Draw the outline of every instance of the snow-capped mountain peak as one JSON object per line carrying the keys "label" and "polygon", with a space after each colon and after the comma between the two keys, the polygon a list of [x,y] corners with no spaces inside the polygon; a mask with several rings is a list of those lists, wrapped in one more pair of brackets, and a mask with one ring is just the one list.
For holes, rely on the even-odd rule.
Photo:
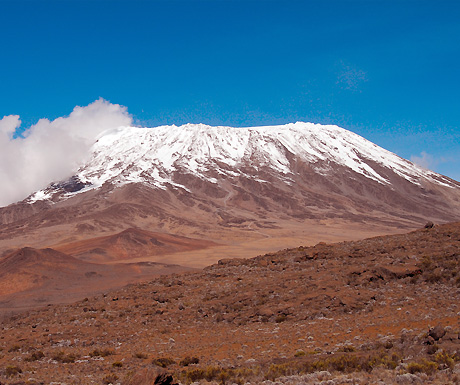
{"label": "snow-capped mountain peak", "polygon": [[[214,127],[201,124],[188,124],[181,126],[163,126],[151,128],[141,127],[122,127],[105,133],[99,137],[92,149],[92,155],[88,162],[79,169],[75,176],[82,187],[81,191],[98,188],[108,182],[117,186],[130,183],[145,183],[157,188],[165,189],[169,186],[188,189],[186,185],[177,181],[175,177],[177,173],[185,173],[212,183],[218,183],[218,177],[227,177],[248,176],[248,169],[251,177],[264,181],[257,173],[262,169],[267,173],[276,174],[278,178],[289,184],[295,180],[293,164],[296,160],[306,163],[318,174],[325,175],[338,166],[343,167],[372,181],[388,186],[391,182],[388,178],[388,170],[413,183],[420,184],[422,179],[445,186],[454,187],[454,182],[433,172],[425,170],[353,133],[337,126],[298,122],[284,125],[240,128],[218,126]],[[31,201],[48,197],[49,190],[36,192]]]}

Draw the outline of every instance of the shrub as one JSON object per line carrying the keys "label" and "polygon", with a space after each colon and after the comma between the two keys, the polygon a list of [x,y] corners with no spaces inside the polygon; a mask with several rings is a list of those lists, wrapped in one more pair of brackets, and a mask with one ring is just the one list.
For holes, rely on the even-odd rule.
{"label": "shrub", "polygon": [[180,361],[180,365],[183,366],[187,366],[193,364],[197,364],[199,363],[199,359],[196,357],[191,357],[187,356],[187,357]]}
{"label": "shrub", "polygon": [[375,355],[367,356],[360,356],[355,354],[349,355],[339,355],[317,360],[313,362],[305,362],[303,365],[303,371],[310,372],[333,370],[348,373],[358,371],[364,371],[369,372],[378,367],[383,367],[389,369],[395,369],[401,359],[401,357],[395,353],[390,356],[383,353]]}
{"label": "shrub", "polygon": [[39,360],[45,356],[43,352],[41,351],[35,351],[37,352],[33,352],[29,357],[25,358],[25,361],[30,362]]}
{"label": "shrub", "polygon": [[432,374],[437,370],[438,366],[435,362],[429,361],[424,359],[422,362],[413,362],[409,363],[407,369],[409,373],[414,374],[420,372],[422,372],[428,374]]}
{"label": "shrub", "polygon": [[442,351],[438,351],[434,356],[434,361],[439,364],[439,369],[447,369],[445,368],[453,369],[455,365],[454,359],[455,357],[450,356],[448,353],[443,350]]}
{"label": "shrub", "polygon": [[202,369],[198,368],[194,368],[189,370],[185,373],[185,376],[187,383],[191,383],[196,382],[205,378],[205,371]]}
{"label": "shrub", "polygon": [[434,271],[426,273],[425,280],[429,283],[436,283],[442,281],[443,278],[440,272],[440,269],[435,269]]}
{"label": "shrub", "polygon": [[392,348],[394,347],[392,346],[394,346],[392,341],[385,341],[383,345],[384,348],[388,350]]}
{"label": "shrub", "polygon": [[9,377],[22,373],[22,369],[17,366],[15,366],[9,365],[11,366],[7,366],[5,370],[5,374],[8,378]]}
{"label": "shrub", "polygon": [[424,256],[421,262],[421,267],[425,270],[427,270],[431,268],[433,263],[432,259],[428,256]]}
{"label": "shrub", "polygon": [[354,346],[350,345],[345,345],[347,346],[343,346],[340,350],[339,348],[339,351],[346,352],[355,352],[356,350]]}
{"label": "shrub", "polygon": [[401,355],[400,357],[397,353],[393,353],[389,356],[384,354],[369,357],[367,365],[371,368],[379,367],[383,367],[389,369],[395,369],[401,361]]}
{"label": "shrub", "polygon": [[9,348],[8,352],[17,352],[22,348],[18,345],[13,345],[13,346]]}
{"label": "shrub", "polygon": [[134,356],[135,358],[142,359],[146,359],[148,358],[147,354],[143,353],[135,353]]}
{"label": "shrub", "polygon": [[282,314],[280,315],[278,315],[275,320],[276,323],[280,323],[286,321],[286,317],[287,319],[286,315]]}
{"label": "shrub", "polygon": [[221,383],[225,384],[226,380],[228,380],[230,376],[227,370],[219,367],[208,366],[205,371],[205,379],[209,382],[213,381],[214,380],[220,381]]}
{"label": "shrub", "polygon": [[112,366],[116,368],[120,368],[123,367],[123,363],[119,361],[116,361],[112,363]]}
{"label": "shrub", "polygon": [[74,363],[76,359],[76,356],[72,354],[67,354],[67,355],[62,351],[55,353],[52,357],[53,360],[63,363]]}
{"label": "shrub", "polygon": [[288,373],[288,369],[289,369],[287,364],[271,364],[265,376],[266,381],[267,380],[274,381],[275,379],[279,377],[286,376]]}
{"label": "shrub", "polygon": [[117,381],[118,380],[118,376],[114,374],[108,374],[110,375],[106,375],[103,379],[103,384],[111,384]]}
{"label": "shrub", "polygon": [[417,283],[419,279],[419,275],[413,275],[410,279],[410,283],[412,284],[416,284]]}
{"label": "shrub", "polygon": [[100,349],[96,349],[89,353],[90,358],[91,357],[106,357],[114,354],[114,351],[109,349],[99,350]]}
{"label": "shrub", "polygon": [[356,356],[340,355],[342,356],[332,357],[327,360],[327,366],[334,370],[342,372],[351,372],[363,369],[368,365],[363,365],[363,362]]}
{"label": "shrub", "polygon": [[153,360],[152,363],[153,364],[163,368],[169,367],[168,366],[176,363],[172,358],[166,357],[161,357],[163,358],[158,358]]}
{"label": "shrub", "polygon": [[182,381],[188,384],[204,380],[208,382],[224,384],[227,383],[241,384],[250,383],[249,378],[260,375],[260,368],[224,368],[216,366],[209,366],[205,368],[191,368],[181,372]]}

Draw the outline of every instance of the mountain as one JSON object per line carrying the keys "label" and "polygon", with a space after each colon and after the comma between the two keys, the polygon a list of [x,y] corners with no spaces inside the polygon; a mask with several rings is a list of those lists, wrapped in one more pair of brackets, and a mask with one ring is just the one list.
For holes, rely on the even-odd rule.
{"label": "mountain", "polygon": [[203,125],[167,126],[152,128],[126,127],[106,132],[97,140],[87,161],[67,180],[53,183],[22,201],[0,209],[0,299],[0,311],[28,308],[46,303],[65,302],[89,296],[98,291],[151,279],[160,274],[208,266],[222,259],[248,257],[289,247],[357,239],[384,234],[402,233],[409,229],[419,228],[429,221],[440,223],[454,221],[460,217],[460,183],[415,165],[342,128],[303,123],[280,126],[243,128],[211,127]]}
{"label": "mountain", "polygon": [[[421,168],[345,129],[308,123],[296,123],[280,126],[237,128],[200,125],[164,126],[154,128],[124,127],[105,132],[94,144],[90,158],[69,179],[51,184],[22,202],[0,209],[0,252],[26,245],[37,247],[63,247],[101,237],[109,237],[130,228],[215,242],[221,245],[197,251],[172,250],[170,261],[181,264],[192,259],[194,266],[205,266],[224,256],[243,256],[304,243],[350,239],[417,228],[429,221],[439,223],[457,220],[460,215],[460,182]],[[155,261],[155,253],[148,252],[145,258]]]}
{"label": "mountain", "polygon": [[[356,207],[356,200],[370,208],[381,208],[386,204],[402,206],[406,211],[409,207],[419,213],[428,210],[431,215],[448,216],[446,204],[427,204],[433,188],[437,187],[443,190],[458,189],[459,183],[435,173],[421,168],[387,151],[351,132],[335,126],[326,126],[304,123],[298,123],[281,126],[244,128],[212,127],[203,125],[167,126],[152,128],[127,127],[108,132],[98,140],[94,147],[91,159],[70,179],[62,183],[54,184],[30,197],[29,202],[47,199],[54,201],[72,197],[78,193],[105,188],[109,190],[132,183],[141,183],[157,190],[174,190],[195,195],[200,193],[223,199],[224,206],[230,202],[237,207],[248,208],[254,203],[266,209],[282,206],[294,217],[313,218],[324,214],[317,209],[330,208],[336,199],[339,212],[348,196]],[[421,191],[422,197],[406,195]]]}
{"label": "mountain", "polygon": [[427,221],[444,222],[455,220],[460,214],[460,184],[444,176],[425,170],[383,149],[355,134],[335,126],[324,126],[306,123],[296,123],[282,126],[245,128],[211,127],[203,125],[167,126],[152,128],[126,127],[107,132],[94,144],[91,157],[72,177],[33,194],[27,200],[0,210],[1,236],[5,239],[21,238],[25,231],[41,233],[52,228],[52,234],[47,233],[48,242],[77,241],[98,235],[103,236],[131,228],[202,237],[215,240],[246,237],[273,238],[275,233],[292,226],[296,228],[311,224],[318,226],[332,222],[395,228],[417,227]]}

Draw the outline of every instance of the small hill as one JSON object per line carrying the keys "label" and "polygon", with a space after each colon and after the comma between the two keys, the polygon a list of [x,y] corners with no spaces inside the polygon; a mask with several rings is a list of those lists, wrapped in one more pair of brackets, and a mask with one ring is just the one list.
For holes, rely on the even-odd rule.
{"label": "small hill", "polygon": [[139,263],[116,265],[102,265],[83,261],[51,248],[43,249],[36,249],[29,247],[25,247],[12,252],[0,259],[0,314],[55,303],[67,303],[89,295],[110,289],[114,289],[127,284],[153,278],[158,275],[189,270],[180,266],[156,263]]}
{"label": "small hill", "polygon": [[58,251],[49,248],[45,249],[36,249],[29,247],[24,247],[13,252],[0,259],[0,293],[3,295],[19,292],[39,287],[46,281],[54,281],[58,282],[69,277],[75,275],[75,271],[79,275],[83,275],[94,266],[84,262]]}
{"label": "small hill", "polygon": [[8,254],[1,259],[0,260],[0,276],[4,274],[31,268],[36,269],[41,266],[48,265],[57,268],[61,268],[77,265],[86,265],[77,259],[56,250],[50,248],[42,249],[36,249],[29,247],[24,247]]}
{"label": "small hill", "polygon": [[140,258],[160,255],[171,254],[179,252],[203,249],[217,244],[210,241],[193,239],[186,237],[169,234],[148,231],[135,228],[129,228],[121,232],[112,235],[87,239],[66,244],[54,246],[56,249],[83,260],[98,262],[123,261],[130,259]]}

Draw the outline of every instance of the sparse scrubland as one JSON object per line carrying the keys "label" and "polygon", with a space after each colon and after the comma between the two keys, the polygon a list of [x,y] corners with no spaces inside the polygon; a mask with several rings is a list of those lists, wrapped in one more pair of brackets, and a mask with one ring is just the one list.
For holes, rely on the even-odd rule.
{"label": "sparse scrubland", "polygon": [[0,336],[0,384],[96,384],[145,385],[155,383],[276,384],[460,384],[460,223],[426,228],[407,234],[356,241],[288,249],[246,260],[227,259],[198,272],[171,275],[85,299],[71,305],[53,305],[21,314],[9,315],[2,320]]}

